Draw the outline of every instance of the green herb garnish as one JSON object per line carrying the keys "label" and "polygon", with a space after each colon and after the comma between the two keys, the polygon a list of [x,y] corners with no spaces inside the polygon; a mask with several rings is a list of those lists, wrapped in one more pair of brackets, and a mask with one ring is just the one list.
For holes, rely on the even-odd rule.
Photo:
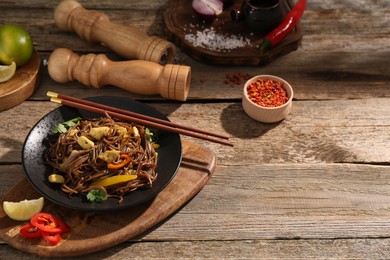
{"label": "green herb garnish", "polygon": [[157,135],[158,130],[157,129],[145,128],[145,136],[147,140],[151,143],[155,143],[156,142],[158,138],[158,133]]}
{"label": "green herb garnish", "polygon": [[95,190],[90,190],[87,195],[87,199],[92,202],[97,202],[99,203],[105,201],[107,198],[106,194],[101,190],[93,189]]}
{"label": "green herb garnish", "polygon": [[75,118],[62,123],[58,123],[56,126],[52,131],[53,134],[62,133],[68,132],[67,131],[68,129],[76,124],[81,118],[82,117],[77,117]]}

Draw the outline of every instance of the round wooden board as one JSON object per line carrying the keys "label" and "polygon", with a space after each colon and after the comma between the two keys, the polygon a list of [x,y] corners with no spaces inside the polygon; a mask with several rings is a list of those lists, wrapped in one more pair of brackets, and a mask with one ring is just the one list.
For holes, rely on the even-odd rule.
{"label": "round wooden board", "polygon": [[17,68],[15,75],[8,81],[0,84],[0,111],[8,109],[13,107],[23,102],[32,95],[39,82],[40,64],[40,58],[37,52],[34,52],[32,56],[29,61],[25,64]]}
{"label": "round wooden board", "polygon": [[[232,21],[230,13],[232,9],[237,10],[241,5],[242,1],[233,1],[234,3],[225,7],[223,13],[217,17],[214,21],[208,22],[203,21],[193,12],[190,0],[170,0],[167,8],[163,14],[163,19],[168,39],[176,44],[182,50],[192,57],[208,64],[223,65],[264,65],[269,63],[281,56],[296,50],[300,43],[302,36],[302,32],[300,23],[297,24],[294,29],[280,44],[269,50],[261,51],[259,47],[263,40],[264,35],[255,34],[244,27],[243,23],[236,23]],[[242,37],[250,40],[250,44],[230,50],[218,50],[197,46],[185,39],[186,35],[195,35],[199,32],[203,33],[212,29],[218,34],[228,37]],[[281,0],[281,3],[287,12],[291,10],[294,4],[292,0]]]}
{"label": "round wooden board", "polygon": [[[216,156],[210,149],[190,141],[183,141],[183,160],[176,175],[163,191],[159,193],[156,198],[151,201],[135,207],[114,212],[82,212],[62,207],[46,200],[43,211],[53,214],[65,221],[70,227],[70,231],[62,235],[63,240],[56,246],[51,246],[40,239],[26,239],[19,235],[20,227],[28,222],[15,221],[6,216],[2,208],[0,206],[0,239],[16,249],[39,256],[50,257],[66,257],[79,256],[102,250],[116,245],[142,234],[162,222],[169,216],[179,209],[197,194],[206,184],[214,172],[216,165]],[[13,187],[2,199],[0,203],[4,201],[20,201],[26,199],[35,199],[41,196],[24,177],[20,182]]]}

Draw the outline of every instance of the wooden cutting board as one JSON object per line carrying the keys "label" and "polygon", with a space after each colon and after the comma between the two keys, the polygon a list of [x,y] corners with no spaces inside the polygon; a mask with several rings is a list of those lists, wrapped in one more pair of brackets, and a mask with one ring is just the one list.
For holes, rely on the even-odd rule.
{"label": "wooden cutting board", "polygon": [[[210,22],[204,22],[192,11],[192,0],[170,0],[167,8],[163,14],[163,19],[166,30],[167,38],[190,56],[203,62],[218,65],[264,65],[269,63],[281,56],[296,50],[301,42],[302,32],[300,23],[297,23],[294,29],[280,44],[269,50],[262,52],[259,47],[263,40],[264,35],[253,33],[244,26],[243,23],[236,23],[232,21],[230,14],[231,10],[238,10],[243,1],[232,1],[233,4],[226,6],[222,14],[216,19]],[[198,31],[204,33],[211,28],[220,35],[224,35],[230,38],[234,36],[238,37],[242,37],[250,40],[250,44],[243,47],[237,48],[227,51],[215,50],[198,46],[194,46],[193,42],[185,39],[186,35],[196,35]],[[294,5],[293,0],[281,0],[281,3],[284,7],[286,11],[290,11]]]}
{"label": "wooden cutting board", "polygon": [[[25,239],[18,234],[20,227],[27,222],[15,222],[5,215],[1,207],[0,212],[0,238],[13,247],[22,251],[34,254],[39,256],[52,257],[78,256],[106,249],[126,241],[148,230],[172,214],[198,193],[204,186],[213,174],[216,164],[215,154],[209,149],[189,141],[183,141],[183,157],[181,165],[176,175],[163,191],[152,201],[136,207],[116,212],[98,213],[81,212],[64,208],[56,205],[46,200],[43,211],[57,215],[71,227],[71,231],[63,234],[63,239],[58,246],[51,246],[41,240]],[[17,201],[41,197],[29,183],[25,177],[6,194],[2,201]]]}
{"label": "wooden cutting board", "polygon": [[33,54],[27,63],[17,68],[15,75],[8,81],[0,84],[0,111],[8,109],[13,107],[21,103],[31,96],[39,83],[40,67],[40,58],[37,52],[35,50]]}

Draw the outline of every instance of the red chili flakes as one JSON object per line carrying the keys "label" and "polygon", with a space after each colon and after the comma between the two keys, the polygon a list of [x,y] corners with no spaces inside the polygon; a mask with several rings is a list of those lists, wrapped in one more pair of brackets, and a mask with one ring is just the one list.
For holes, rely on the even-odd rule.
{"label": "red chili flakes", "polygon": [[224,80],[224,84],[230,84],[231,88],[232,87],[238,86],[243,84],[252,77],[252,76],[246,73],[237,72],[233,73],[227,73],[226,75],[226,79]]}
{"label": "red chili flakes", "polygon": [[260,106],[267,107],[275,107],[280,106],[284,104],[288,101],[288,96],[286,91],[283,87],[283,83],[272,80],[264,79],[258,79],[247,86],[247,91],[249,99],[256,104]]}

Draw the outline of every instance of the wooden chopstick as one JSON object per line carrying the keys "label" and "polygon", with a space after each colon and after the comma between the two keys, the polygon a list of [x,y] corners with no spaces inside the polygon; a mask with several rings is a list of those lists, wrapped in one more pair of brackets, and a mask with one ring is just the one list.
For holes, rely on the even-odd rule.
{"label": "wooden chopstick", "polygon": [[[125,110],[120,109],[101,104],[94,102],[56,93],[50,91],[46,93],[52,99],[49,99],[53,102],[80,109],[104,115],[107,114],[113,117],[127,121],[130,121],[141,124],[145,126],[152,127],[197,138],[229,146],[233,146],[233,144],[227,141],[228,137],[223,135],[213,133],[183,125],[177,124],[167,121]],[[226,140],[221,140],[213,137],[218,137]]]}
{"label": "wooden chopstick", "polygon": [[53,97],[73,101],[77,103],[83,104],[119,113],[134,117],[136,117],[147,120],[162,124],[168,125],[176,128],[180,128],[200,133],[211,136],[213,136],[224,139],[229,139],[229,137],[221,134],[209,132],[199,129],[188,126],[182,125],[168,121],[152,117],[137,113],[113,107],[98,103],[70,96],[48,91],[46,96]]}

